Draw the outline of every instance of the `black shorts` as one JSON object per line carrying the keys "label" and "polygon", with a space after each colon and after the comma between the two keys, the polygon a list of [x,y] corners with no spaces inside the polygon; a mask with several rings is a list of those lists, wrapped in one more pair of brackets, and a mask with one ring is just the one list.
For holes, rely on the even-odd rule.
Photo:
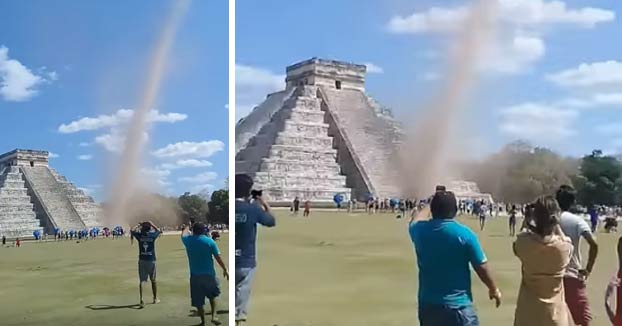
{"label": "black shorts", "polygon": [[216,276],[210,275],[191,275],[190,279],[190,283],[191,305],[198,308],[204,306],[205,302],[205,298],[212,299],[217,298],[220,294],[220,290],[218,281]]}

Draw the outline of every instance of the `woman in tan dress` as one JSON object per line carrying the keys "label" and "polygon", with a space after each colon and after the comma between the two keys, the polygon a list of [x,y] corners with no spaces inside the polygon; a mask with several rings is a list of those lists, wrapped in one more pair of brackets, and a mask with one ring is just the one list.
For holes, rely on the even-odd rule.
{"label": "woman in tan dress", "polygon": [[569,264],[573,248],[569,238],[565,237],[558,224],[560,209],[554,197],[546,196],[537,199],[530,210],[530,216],[526,216],[527,221],[526,226],[528,230],[520,233],[514,243],[514,253],[522,262],[522,278],[517,303],[514,326],[564,326],[573,325],[570,321],[570,315],[564,297],[563,277],[565,268]]}

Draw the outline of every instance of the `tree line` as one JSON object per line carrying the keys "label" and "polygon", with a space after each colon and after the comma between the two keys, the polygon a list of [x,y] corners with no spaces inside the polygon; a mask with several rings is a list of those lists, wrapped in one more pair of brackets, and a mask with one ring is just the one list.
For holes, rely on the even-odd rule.
{"label": "tree line", "polygon": [[560,185],[565,184],[572,185],[577,191],[577,200],[579,204],[587,207],[591,205],[622,205],[622,160],[618,157],[607,155],[600,150],[595,150],[581,158],[565,157],[549,149],[542,147],[535,147],[524,141],[516,141],[503,147],[500,151],[489,156],[479,162],[470,162],[463,165],[463,178],[474,181],[479,185],[481,191],[492,194],[496,200],[508,203],[526,203],[543,194],[553,194]]}

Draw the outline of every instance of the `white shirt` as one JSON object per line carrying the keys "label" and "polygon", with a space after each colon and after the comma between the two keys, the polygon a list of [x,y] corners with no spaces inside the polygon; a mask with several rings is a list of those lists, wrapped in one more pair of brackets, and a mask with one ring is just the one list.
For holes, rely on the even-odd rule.
{"label": "white shirt", "polygon": [[574,249],[570,262],[566,270],[565,276],[570,277],[579,278],[579,274],[578,272],[582,267],[580,248],[580,242],[582,234],[585,232],[591,233],[590,227],[585,220],[578,216],[569,212],[562,212],[560,219],[560,226],[565,235],[571,239]]}

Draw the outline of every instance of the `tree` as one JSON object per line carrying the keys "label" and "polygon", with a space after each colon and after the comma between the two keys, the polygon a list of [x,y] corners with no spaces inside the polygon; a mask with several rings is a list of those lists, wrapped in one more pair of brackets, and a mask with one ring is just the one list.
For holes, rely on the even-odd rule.
{"label": "tree", "polygon": [[509,203],[523,203],[531,201],[540,195],[553,194],[561,184],[571,184],[572,178],[578,173],[578,160],[563,157],[547,148],[539,147],[534,147],[523,141],[516,141],[507,145],[498,152],[488,157],[480,163],[470,165],[466,177],[475,181],[483,192],[491,193],[494,199]]}
{"label": "tree", "polygon": [[178,198],[178,203],[181,210],[181,215],[184,221],[192,220],[205,222],[205,218],[207,214],[208,210],[208,205],[206,201],[198,195],[187,192]]}
{"label": "tree", "polygon": [[591,154],[583,157],[580,167],[580,174],[574,179],[577,192],[578,202],[582,205],[586,206],[597,205],[611,205],[622,204],[622,163],[614,157],[605,155],[599,150],[594,150]]}
{"label": "tree", "polygon": [[213,192],[210,199],[209,206],[208,221],[212,223],[228,224],[229,216],[228,212],[229,204],[229,198],[227,189],[221,189]]}

